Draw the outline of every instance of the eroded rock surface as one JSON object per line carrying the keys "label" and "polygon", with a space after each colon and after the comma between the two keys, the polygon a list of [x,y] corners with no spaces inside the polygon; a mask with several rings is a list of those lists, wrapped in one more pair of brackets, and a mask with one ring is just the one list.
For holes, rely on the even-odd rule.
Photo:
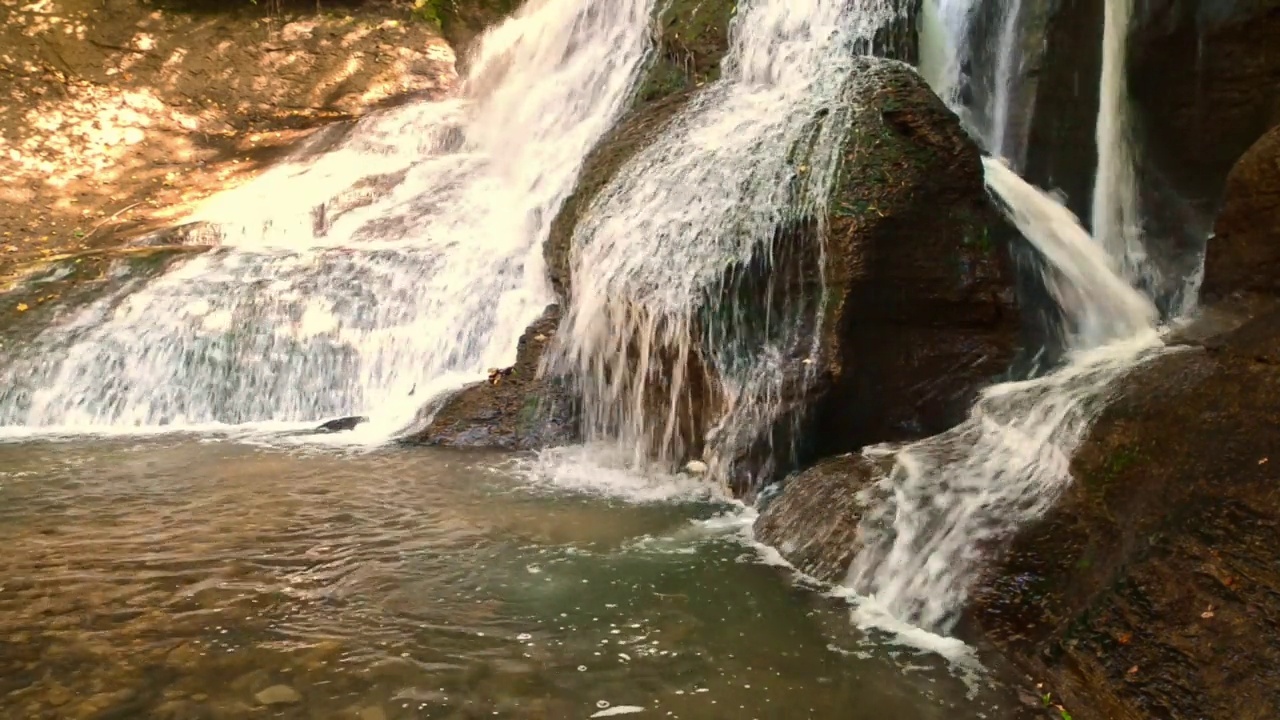
{"label": "eroded rock surface", "polygon": [[875,480],[875,469],[871,461],[857,453],[825,459],[814,466],[788,479],[780,495],[769,503],[754,525],[755,538],[774,548],[799,571],[822,582],[839,583],[844,579],[858,548],[858,527],[863,509],[859,494]]}
{"label": "eroded rock surface", "polygon": [[464,388],[444,401],[434,414],[429,426],[407,437],[406,442],[451,447],[484,447],[517,450],[537,449],[574,442],[579,437],[572,400],[556,379],[539,376],[539,367],[543,353],[555,334],[559,320],[559,309],[552,305],[542,317],[528,328],[520,340],[516,363],[510,368],[502,368],[490,379]]}

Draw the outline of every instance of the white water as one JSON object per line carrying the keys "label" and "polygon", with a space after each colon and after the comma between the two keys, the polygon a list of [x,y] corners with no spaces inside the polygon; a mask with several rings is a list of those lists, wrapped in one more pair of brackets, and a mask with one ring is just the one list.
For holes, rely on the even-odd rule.
{"label": "white water", "polygon": [[699,404],[713,416],[706,455],[712,478],[723,480],[736,453],[768,428],[782,402],[785,358],[811,354],[817,336],[811,332],[819,298],[789,298],[771,305],[765,286],[745,291],[751,298],[734,299],[744,289],[729,268],[771,263],[778,233],[802,216],[821,218],[850,114],[848,86],[857,53],[868,48],[875,31],[896,17],[895,3],[884,0],[749,0],[739,5],[721,78],[694,98],[652,144],[626,163],[586,211],[572,242],[573,299],[565,314],[553,362],[581,384],[589,440],[613,440],[632,451],[632,462],[683,460],[702,429],[686,404],[699,375],[698,362],[714,366],[719,381]]}
{"label": "white water", "polygon": [[[99,302],[69,322],[46,330],[16,359],[0,370],[0,426],[55,427],[65,431],[310,421],[357,413],[373,416],[380,438],[398,430],[432,394],[460,385],[512,360],[519,335],[551,300],[540,249],[552,219],[575,181],[584,156],[625,107],[649,50],[652,0],[534,0],[483,39],[460,100],[409,105],[364,119],[335,150],[316,156],[302,155],[204,207],[196,217],[219,225],[223,246],[185,262],[141,289]],[[367,204],[341,213],[357,195]]]}
{"label": "white water", "polygon": [[[861,546],[850,568],[847,585],[874,600],[868,607],[927,629],[947,631],[956,618],[983,558],[1013,531],[1047,512],[1071,481],[1070,458],[1123,375],[1163,346],[1155,329],[1157,313],[1152,303],[1122,280],[1109,259],[1057,199],[1030,186],[999,161],[986,160],[988,186],[1001,198],[1010,217],[1047,260],[1045,283],[1071,325],[1066,366],[1042,378],[993,386],[984,391],[965,422],[945,433],[901,447],[879,446],[864,450],[869,457],[893,455],[894,467],[864,498],[871,507],[861,522]],[[875,623],[874,613],[861,618]]]}

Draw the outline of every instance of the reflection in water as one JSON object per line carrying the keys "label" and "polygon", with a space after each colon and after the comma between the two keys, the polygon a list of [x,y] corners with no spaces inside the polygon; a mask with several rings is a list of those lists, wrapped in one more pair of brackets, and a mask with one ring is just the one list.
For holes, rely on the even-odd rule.
{"label": "reflection in water", "polygon": [[636,717],[729,718],[939,718],[1009,715],[985,680],[972,690],[925,655],[877,645],[855,633],[841,604],[795,587],[735,538],[732,522],[698,523],[726,509],[705,503],[627,504],[601,497],[534,489],[513,477],[501,456],[392,450],[344,455],[332,450],[280,449],[172,437],[0,445],[0,717],[309,718],[587,718],[603,711],[643,710]]}

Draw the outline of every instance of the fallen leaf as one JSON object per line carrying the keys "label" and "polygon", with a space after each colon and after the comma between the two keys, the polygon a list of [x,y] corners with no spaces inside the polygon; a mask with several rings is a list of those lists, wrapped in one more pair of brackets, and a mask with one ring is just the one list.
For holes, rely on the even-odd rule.
{"label": "fallen leaf", "polygon": [[1139,673],[1139,668],[1137,665],[1133,665],[1127,672],[1128,675],[1133,675]]}
{"label": "fallen leaf", "polygon": [[1261,458],[1263,459],[1259,460],[1258,465],[1262,465],[1267,463],[1268,462],[1268,458]]}
{"label": "fallen leaf", "polygon": [[1212,605],[1211,605],[1199,616],[1203,619],[1210,619],[1215,616],[1214,609]]}
{"label": "fallen leaf", "polygon": [[1119,635],[1117,639],[1119,643],[1123,645],[1127,645],[1131,643],[1132,639],[1132,633],[1126,632]]}
{"label": "fallen leaf", "polygon": [[29,306],[24,303],[19,303],[16,308],[18,312],[24,312],[28,310]]}

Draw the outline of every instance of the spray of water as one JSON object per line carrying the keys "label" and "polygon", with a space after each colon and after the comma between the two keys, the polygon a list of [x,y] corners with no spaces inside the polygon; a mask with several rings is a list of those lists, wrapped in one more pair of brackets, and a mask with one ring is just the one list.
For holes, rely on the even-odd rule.
{"label": "spray of water", "polygon": [[882,612],[922,627],[945,631],[953,624],[982,558],[997,548],[996,542],[1048,510],[1071,481],[1070,458],[1121,377],[1162,346],[1154,326],[1157,315],[1153,304],[1118,277],[1113,263],[1057,199],[1029,185],[999,161],[986,160],[987,186],[1001,201],[1011,219],[1046,259],[1045,283],[1071,325],[1066,365],[1048,375],[1033,380],[995,385],[982,394],[965,422],[946,433],[901,447],[877,446],[864,451],[871,457],[893,456],[892,470],[866,494],[870,509],[861,524],[861,546],[849,571],[848,585],[872,599],[861,617],[871,623]]}
{"label": "spray of water", "polygon": [[412,104],[364,119],[329,153],[304,153],[241,189],[214,199],[196,217],[216,224],[224,241],[219,249],[195,258],[138,291],[103,300],[72,321],[46,330],[24,354],[0,368],[0,425],[54,427],[77,430],[312,420],[356,413],[374,416],[379,437],[397,430],[431,394],[459,385],[511,360],[520,334],[551,299],[540,252],[551,221],[575,181],[585,154],[625,108],[648,51],[653,0],[534,0],[482,39],[461,100],[439,104]]}
{"label": "spray of water", "polygon": [[[823,211],[850,118],[850,83],[858,53],[868,51],[876,31],[899,16],[896,3],[885,0],[749,0],[739,6],[721,79],[694,98],[655,141],[626,163],[590,206],[576,230],[572,250],[573,295],[551,361],[559,372],[577,378],[584,401],[586,429],[590,440],[613,440],[632,450],[633,461],[675,461],[704,451],[712,476],[724,480],[746,445],[760,437],[777,417],[787,391],[788,367],[813,354],[822,293],[794,292],[799,264],[781,258],[820,257]],[[805,266],[820,274],[821,260]]]}

